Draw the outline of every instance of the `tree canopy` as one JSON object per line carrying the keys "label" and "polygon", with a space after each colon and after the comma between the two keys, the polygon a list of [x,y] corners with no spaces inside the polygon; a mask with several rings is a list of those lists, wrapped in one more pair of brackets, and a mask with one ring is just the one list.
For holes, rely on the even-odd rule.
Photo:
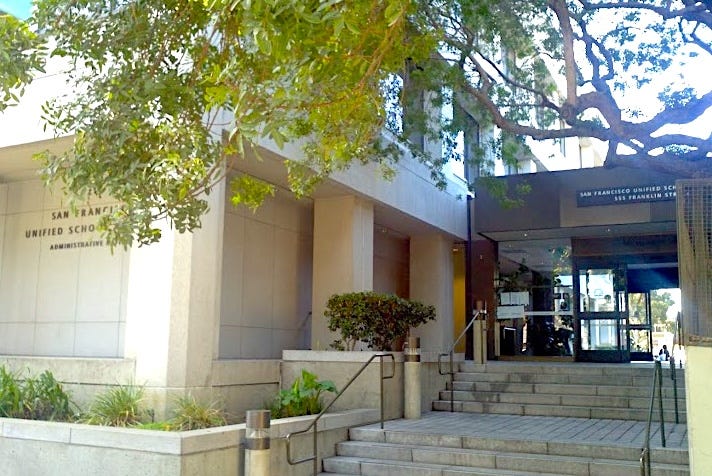
{"label": "tree canopy", "polygon": [[[61,183],[70,195],[80,200],[109,195],[125,205],[101,221],[110,244],[151,243],[161,237],[154,220],[167,217],[178,231],[195,229],[207,207],[204,194],[227,173],[233,160],[241,160],[262,141],[300,144],[303,155],[285,160],[292,189],[299,194],[307,193],[323,177],[354,162],[377,162],[389,176],[405,145],[433,169],[433,180],[442,184],[442,165],[449,160],[462,160],[453,138],[468,127],[467,120],[496,125],[508,137],[530,137],[537,140],[588,136],[608,143],[607,165],[657,168],[685,176],[712,175],[712,136],[699,123],[712,105],[710,83],[694,83],[691,73],[712,66],[712,1],[453,0],[203,0],[39,0],[28,26],[8,16],[0,16],[0,108],[12,104],[23,86],[41,71],[45,53],[68,60],[69,94],[54,99],[44,108],[46,123],[59,134],[74,133],[74,148],[64,155],[43,155],[43,171],[47,180]],[[271,187],[242,176],[231,182],[235,202],[255,206]],[[446,146],[443,155],[430,156],[412,140],[419,136],[442,140]],[[428,110],[449,104],[455,113],[440,118]],[[499,148],[501,155],[516,153],[516,149]],[[472,156],[482,161],[482,150]]]}

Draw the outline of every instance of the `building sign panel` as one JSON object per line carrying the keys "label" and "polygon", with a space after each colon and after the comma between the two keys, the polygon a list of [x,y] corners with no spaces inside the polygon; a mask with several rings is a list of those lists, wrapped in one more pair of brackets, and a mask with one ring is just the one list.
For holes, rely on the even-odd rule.
{"label": "building sign panel", "polygon": [[661,201],[670,201],[676,199],[676,192],[674,183],[667,183],[665,184],[656,184],[629,186],[623,186],[592,189],[577,191],[577,206],[581,207],[611,205],[617,205],[637,203],[645,203]]}
{"label": "building sign panel", "polygon": [[50,212],[45,212],[45,216],[42,222],[25,229],[24,234],[25,239],[30,240],[38,239],[48,246],[50,251],[83,248],[103,247],[107,244],[99,236],[97,225],[98,219],[103,215],[113,213],[117,205],[104,205],[102,206],[85,206],[72,211],[68,209],[57,210]]}

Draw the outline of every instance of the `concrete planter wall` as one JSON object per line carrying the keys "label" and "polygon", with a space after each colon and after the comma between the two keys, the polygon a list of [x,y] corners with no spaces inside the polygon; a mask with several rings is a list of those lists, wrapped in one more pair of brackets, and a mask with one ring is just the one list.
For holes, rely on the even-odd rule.
{"label": "concrete planter wall", "polygon": [[[7,419],[0,418],[0,460],[2,464],[2,474],[10,476],[34,475],[39,476],[82,476],[94,474],[105,476],[201,476],[207,474],[214,476],[234,476],[243,474],[243,450],[239,447],[245,432],[245,424],[183,432],[169,432],[103,427],[77,424]],[[320,458],[334,455],[335,443],[347,439],[348,427],[366,424],[377,420],[379,414],[373,410],[355,410],[324,415],[318,426],[319,452]],[[272,473],[287,476],[311,475],[311,464],[290,466],[286,463],[284,435],[306,428],[314,416],[273,420],[271,430],[272,440],[271,461]],[[294,439],[297,456],[307,456],[311,451],[311,433]]]}
{"label": "concrete planter wall", "polygon": [[52,357],[0,356],[0,365],[22,375],[37,375],[48,369],[71,395],[73,401],[82,409],[86,409],[97,394],[117,385],[126,385],[133,382],[144,387],[144,407],[156,411],[156,416],[165,417],[160,410],[170,406],[171,399],[181,396],[188,392],[200,400],[210,401],[217,400],[223,403],[228,413],[234,417],[236,421],[242,421],[246,410],[262,408],[264,404],[278,392],[280,380],[280,360],[252,360],[242,359],[213,361],[206,386],[170,389],[157,388],[135,379],[136,360],[128,359]]}
{"label": "concrete planter wall", "polygon": [[[371,356],[377,353],[372,351],[319,351],[285,350],[283,354],[282,367],[282,388],[287,388],[300,373],[303,368],[316,374],[320,380],[332,380],[340,390]],[[333,409],[340,410],[365,407],[379,409],[380,372],[377,358],[369,366],[334,404]],[[437,353],[424,353],[421,357],[422,366],[421,389],[423,411],[432,410],[432,401],[437,399],[439,391],[444,389],[446,377],[438,374]],[[403,418],[403,391],[404,387],[403,376],[403,352],[394,352],[395,362],[395,377],[384,381],[385,419]],[[390,359],[385,358],[384,363],[384,372],[387,376],[391,371]],[[456,355],[455,361],[463,361],[463,355]],[[448,363],[444,362],[444,370],[447,370]],[[332,396],[328,395],[325,400],[327,403]]]}

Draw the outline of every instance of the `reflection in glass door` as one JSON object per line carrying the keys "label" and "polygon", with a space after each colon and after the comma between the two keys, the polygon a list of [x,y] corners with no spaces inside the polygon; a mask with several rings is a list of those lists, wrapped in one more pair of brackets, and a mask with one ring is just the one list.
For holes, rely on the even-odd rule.
{"label": "reflection in glass door", "polygon": [[625,281],[625,268],[579,268],[578,293],[579,300],[578,304],[579,332],[577,360],[586,361],[611,362],[624,362],[630,360],[627,319],[628,315],[627,297]]}
{"label": "reflection in glass door", "polygon": [[628,332],[630,343],[631,360],[641,361],[642,360],[649,361],[653,359],[652,346],[651,299],[650,292],[629,293],[629,330]]}

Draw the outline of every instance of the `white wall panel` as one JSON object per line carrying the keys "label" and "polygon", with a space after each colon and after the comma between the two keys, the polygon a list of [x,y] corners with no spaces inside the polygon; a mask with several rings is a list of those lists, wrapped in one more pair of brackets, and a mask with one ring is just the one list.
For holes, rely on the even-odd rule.
{"label": "white wall panel", "polygon": [[39,180],[8,183],[0,188],[0,325],[0,353],[51,356],[122,357],[123,327],[126,302],[128,252],[118,249],[112,254],[95,228],[100,215],[110,210],[108,202],[96,201],[79,209],[78,217],[71,212],[61,194],[49,192]]}

